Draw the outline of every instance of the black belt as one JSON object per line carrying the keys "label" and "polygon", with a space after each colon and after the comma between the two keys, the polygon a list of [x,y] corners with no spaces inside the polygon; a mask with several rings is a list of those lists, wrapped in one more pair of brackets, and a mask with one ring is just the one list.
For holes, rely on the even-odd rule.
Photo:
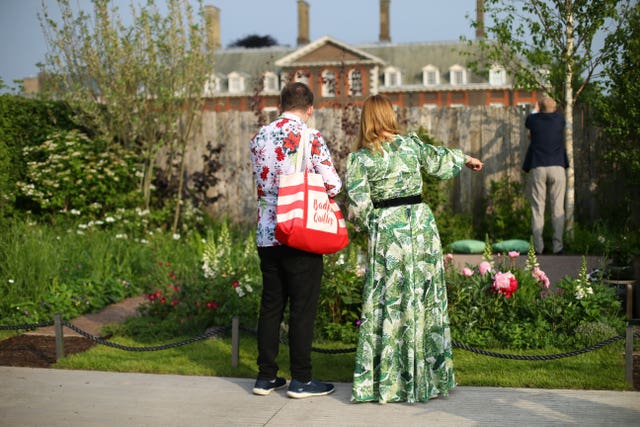
{"label": "black belt", "polygon": [[408,196],[389,199],[377,201],[374,201],[373,204],[374,208],[378,209],[381,208],[397,206],[405,205],[416,204],[422,203],[422,199],[421,195],[414,195],[412,196]]}

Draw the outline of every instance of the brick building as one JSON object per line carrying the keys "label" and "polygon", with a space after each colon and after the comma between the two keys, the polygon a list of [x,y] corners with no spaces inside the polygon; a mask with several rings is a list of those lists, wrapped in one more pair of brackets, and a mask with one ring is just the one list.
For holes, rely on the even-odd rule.
{"label": "brick building", "polygon": [[[389,24],[389,0],[380,0],[380,34],[378,43],[353,45],[325,36],[313,41],[309,41],[309,4],[303,0],[298,0],[298,47],[235,48],[221,49],[219,39],[219,9],[206,5],[207,21],[215,50],[215,71],[206,90],[208,109],[219,111],[276,110],[278,106],[278,96],[282,85],[289,81],[302,81],[308,84],[316,95],[316,108],[334,107],[360,103],[369,95],[380,93],[386,95],[399,107],[422,107],[430,108],[474,106],[509,106],[534,104],[536,93],[514,89],[510,78],[503,67],[496,64],[481,75],[473,73],[467,65],[468,56],[463,53],[467,45],[461,41],[439,42],[391,43]],[[478,21],[482,19],[483,0],[477,0]],[[483,37],[481,25],[476,33],[476,37]]]}

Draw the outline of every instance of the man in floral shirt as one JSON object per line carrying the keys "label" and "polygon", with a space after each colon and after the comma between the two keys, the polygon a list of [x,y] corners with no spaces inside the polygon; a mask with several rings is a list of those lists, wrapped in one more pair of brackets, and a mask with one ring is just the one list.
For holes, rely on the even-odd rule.
{"label": "man in floral shirt", "polygon": [[[305,160],[307,171],[322,174],[329,197],[335,197],[341,189],[342,183],[333,164],[329,150],[323,138],[317,130],[307,128],[306,124],[313,112],[313,93],[304,83],[294,82],[286,85],[281,91],[280,106],[283,112],[281,116],[269,125],[263,126],[250,142],[250,153],[253,166],[258,198],[257,243],[263,280],[263,286],[258,327],[258,364],[259,370],[253,393],[263,395],[286,386],[286,379],[277,376],[278,370],[276,359],[279,350],[280,326],[287,303],[290,311],[289,332],[290,364],[292,378],[287,393],[289,397],[298,398],[326,395],[334,391],[334,385],[313,380],[311,373],[311,350],[316,312],[323,269],[323,256],[282,245],[275,237],[277,195],[280,175],[293,173],[301,142],[310,144],[310,158]],[[300,141],[303,132],[310,136],[308,141]]]}

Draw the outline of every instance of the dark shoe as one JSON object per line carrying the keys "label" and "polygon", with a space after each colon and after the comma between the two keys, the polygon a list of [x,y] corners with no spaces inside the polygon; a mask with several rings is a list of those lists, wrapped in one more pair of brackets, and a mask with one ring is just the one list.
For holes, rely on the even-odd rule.
{"label": "dark shoe", "polygon": [[293,379],[292,379],[288,388],[287,395],[292,398],[304,398],[316,396],[322,396],[327,395],[335,391],[334,385],[327,383],[323,383],[313,379],[306,383]]}
{"label": "dark shoe", "polygon": [[265,380],[257,379],[253,389],[253,393],[257,395],[262,395],[264,396],[270,394],[274,390],[278,390],[284,388],[286,385],[286,381],[284,378],[278,377],[274,380]]}

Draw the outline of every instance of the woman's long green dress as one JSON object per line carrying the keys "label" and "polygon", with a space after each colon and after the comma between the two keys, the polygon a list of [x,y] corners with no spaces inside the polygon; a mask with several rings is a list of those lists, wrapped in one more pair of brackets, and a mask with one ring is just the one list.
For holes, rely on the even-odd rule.
{"label": "woman's long green dress", "polygon": [[350,154],[347,160],[346,182],[349,218],[359,227],[369,233],[367,278],[363,293],[363,302],[353,382],[352,400],[358,402],[370,401],[387,402],[424,402],[439,395],[447,395],[449,390],[455,386],[442,249],[434,217],[429,206],[423,203],[375,209],[371,202],[422,194],[423,174],[445,179],[456,177],[464,164],[465,156],[460,150],[432,146],[421,141],[414,132],[404,136],[396,136],[393,142],[383,144],[384,152],[376,155],[365,148]]}

